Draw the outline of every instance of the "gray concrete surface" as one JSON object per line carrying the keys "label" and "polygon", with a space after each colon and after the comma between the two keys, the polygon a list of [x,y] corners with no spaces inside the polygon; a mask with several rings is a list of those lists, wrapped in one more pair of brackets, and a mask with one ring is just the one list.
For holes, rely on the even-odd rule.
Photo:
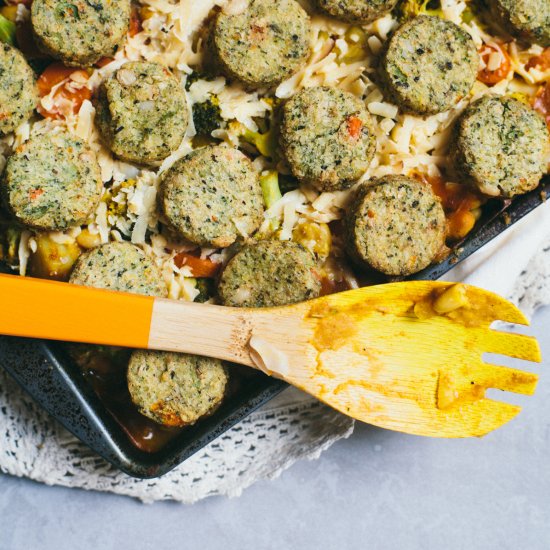
{"label": "gray concrete surface", "polygon": [[145,505],[124,497],[44,486],[25,480],[0,475],[0,550],[177,549],[276,549],[473,550],[550,550],[550,357],[550,307],[536,315],[533,330],[540,339],[546,359],[537,395],[533,398],[515,397],[511,400],[525,405],[523,413],[510,425],[480,440],[441,441],[408,436],[361,425],[349,440],[337,443],[316,462],[299,462],[277,480],[257,483],[238,499],[212,498],[190,507],[168,502]]}

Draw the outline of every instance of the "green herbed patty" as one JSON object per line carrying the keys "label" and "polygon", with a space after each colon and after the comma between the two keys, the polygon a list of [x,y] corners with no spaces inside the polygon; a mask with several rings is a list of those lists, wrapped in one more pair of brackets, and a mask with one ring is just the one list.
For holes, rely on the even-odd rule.
{"label": "green herbed patty", "polygon": [[346,238],[348,250],[351,256],[361,263],[388,276],[405,276],[418,272],[434,261],[444,246],[446,234],[446,219],[441,203],[430,187],[408,177],[394,175],[381,178],[360,187],[350,209],[346,215]]}
{"label": "green herbed patty", "polygon": [[200,246],[223,247],[229,246],[241,236],[249,236],[260,226],[263,214],[263,199],[258,175],[249,159],[239,150],[223,146],[209,146],[196,150],[173,165],[164,175],[161,181],[159,197],[160,208],[169,223],[177,233],[187,240]]}
{"label": "green herbed patty", "polygon": [[227,373],[219,360],[191,355],[166,352],[135,351],[130,358],[127,375],[128,387],[132,400],[142,414],[163,425],[180,427],[193,424],[203,416],[213,413],[223,399],[228,381]]}
{"label": "green herbed patty", "polygon": [[396,5],[399,0],[316,0],[319,9],[337,18],[347,22],[359,24],[366,24],[382,16],[392,10]]}
{"label": "green herbed patty", "polygon": [[514,98],[507,97],[485,96],[470,105],[458,120],[455,129],[454,143],[451,148],[458,173],[482,192],[492,196],[511,197],[535,188],[546,171],[546,160],[549,144],[549,134],[545,123],[541,116],[532,109]]}
{"label": "green herbed patty", "polygon": [[221,275],[218,287],[218,295],[224,305],[236,307],[274,307],[303,301],[318,297],[320,290],[320,283],[314,272],[315,263],[312,254],[300,245],[291,241],[261,241],[256,244],[245,246],[230,260]]}
{"label": "green herbed patty", "polygon": [[474,43],[470,35],[454,23],[432,16],[418,16],[398,28],[389,41],[382,60],[380,75],[382,86],[391,99],[405,111],[420,114],[432,114],[448,110],[469,94],[477,76],[479,65],[479,56]]}
{"label": "green herbed patty", "polygon": [[71,274],[69,283],[103,289],[160,297],[167,297],[168,293],[167,288],[160,271],[152,259],[145,254],[139,247],[127,242],[112,242],[100,246],[81,255],[76,262]]}
{"label": "green herbed patty", "polygon": [[248,5],[240,12],[235,14],[222,11],[217,15],[210,32],[210,47],[222,71],[228,76],[236,79],[251,87],[270,87],[276,85],[295,72],[304,64],[309,53],[310,43],[309,18],[301,6],[294,0],[249,0]]}
{"label": "green herbed patty", "polygon": [[301,181],[311,183],[320,190],[324,191],[344,189],[350,186],[366,172],[375,153],[376,145],[373,122],[362,101],[351,93],[328,87],[312,87],[300,91],[284,105],[281,128],[281,144],[293,174]]}
{"label": "green herbed patty", "polygon": [[65,132],[35,136],[20,147],[8,159],[3,178],[2,193],[6,206],[21,223],[29,227],[41,230],[62,230],[83,224],[99,203],[102,192],[101,172],[94,153],[84,141]]}
{"label": "green herbed patty", "polygon": [[38,102],[38,93],[33,72],[22,54],[16,49],[5,43],[0,43],[0,134],[13,131],[30,117]]}
{"label": "green herbed patty", "polygon": [[159,64],[146,62],[129,62],[122,66],[108,79],[103,82],[99,88],[96,121],[103,139],[114,154],[123,160],[144,164],[148,164],[163,160],[181,144],[187,128],[188,120],[188,110],[184,90],[177,78],[166,68]]}
{"label": "green herbed patty", "polygon": [[537,43],[544,47],[550,47],[550,2],[547,0],[488,0],[489,5],[493,14],[502,27],[511,34],[527,41]]}
{"label": "green herbed patty", "polygon": [[128,31],[131,7],[130,0],[34,0],[31,9],[31,19],[33,31],[38,46],[48,54],[71,66],[90,66],[101,58],[113,56],[122,43]]}

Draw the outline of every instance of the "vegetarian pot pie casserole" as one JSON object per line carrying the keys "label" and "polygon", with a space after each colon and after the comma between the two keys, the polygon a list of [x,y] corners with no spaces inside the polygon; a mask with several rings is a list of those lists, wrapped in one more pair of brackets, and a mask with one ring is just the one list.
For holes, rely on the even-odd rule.
{"label": "vegetarian pot pie casserole", "polygon": [[[74,284],[235,307],[277,307],[379,280],[399,280],[442,260],[474,227],[488,201],[508,199],[535,189],[548,170],[550,149],[550,6],[546,0],[257,0],[104,0],[65,2],[11,0],[0,5],[0,259],[19,274],[68,281]],[[133,439],[140,448],[153,452],[172,435],[213,413],[227,395],[233,374],[222,362],[192,356],[74,345],[68,351],[101,396],[131,405]],[[138,436],[144,425],[149,429],[148,441]]]}

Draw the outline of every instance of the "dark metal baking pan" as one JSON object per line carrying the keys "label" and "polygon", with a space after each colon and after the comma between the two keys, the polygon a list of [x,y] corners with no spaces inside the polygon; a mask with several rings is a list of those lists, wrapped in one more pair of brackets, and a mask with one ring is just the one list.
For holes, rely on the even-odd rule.
{"label": "dark metal baking pan", "polygon": [[[75,436],[113,465],[129,475],[140,478],[150,478],[159,476],[169,471],[216,438],[284,389],[287,384],[252,371],[243,379],[233,393],[212,416],[182,431],[157,452],[151,453],[140,450],[133,444],[124,430],[107,409],[79,370],[68,357],[59,343],[15,338],[0,337],[0,363],[35,400]],[[454,247],[452,254],[446,260],[415,275],[412,279],[437,279],[541,204],[550,190],[550,178],[546,178],[539,188],[510,202],[490,201],[484,206],[482,217],[468,237]]]}

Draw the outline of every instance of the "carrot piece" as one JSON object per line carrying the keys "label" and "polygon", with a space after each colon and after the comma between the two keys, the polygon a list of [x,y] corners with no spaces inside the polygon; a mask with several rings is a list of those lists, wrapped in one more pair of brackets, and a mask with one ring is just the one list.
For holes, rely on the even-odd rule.
{"label": "carrot piece", "polygon": [[356,139],[359,137],[363,126],[362,121],[357,117],[352,115],[348,118],[347,123],[347,127],[350,138]]}
{"label": "carrot piece", "polygon": [[210,278],[215,277],[221,265],[207,258],[204,259],[185,252],[180,252],[175,256],[174,261],[175,265],[179,268],[183,266],[188,266],[191,270],[194,277],[201,278]]}
{"label": "carrot piece", "polygon": [[129,28],[128,33],[131,38],[140,32],[141,32],[142,28],[142,24],[140,16],[139,10],[136,6],[132,6],[132,10],[131,11]]}
{"label": "carrot piece", "polygon": [[37,84],[40,96],[42,97],[49,94],[52,88],[64,80],[70,77],[71,74],[78,69],[67,67],[60,62],[56,62],[48,66],[43,72],[37,80]]}
{"label": "carrot piece", "polygon": [[532,68],[538,67],[540,71],[545,71],[550,68],[550,47],[547,47],[541,54],[537,56],[532,57],[529,61],[525,66],[525,69],[528,70]]}
{"label": "carrot piece", "polygon": [[95,67],[102,68],[114,61],[114,58],[106,57],[104,57],[95,63]]}
{"label": "carrot piece", "polygon": [[[496,45],[486,45],[481,49],[480,54],[486,66],[478,74],[478,80],[489,86],[495,85],[506,77],[510,71],[511,67],[510,57],[503,47]],[[488,69],[488,65],[491,55],[495,53],[500,53],[501,57],[501,61],[499,65],[496,69],[492,70]]]}
{"label": "carrot piece", "polygon": [[[37,83],[40,96],[43,97],[49,94],[54,86],[59,84],[77,72],[87,79],[88,75],[84,70],[67,67],[60,63],[53,63],[47,67],[38,79]],[[91,90],[85,86],[79,87],[69,86],[69,81],[55,91],[54,97],[70,102],[73,113],[78,113],[83,102],[90,99],[92,94]],[[50,109],[46,109],[40,104],[37,110],[44,116],[50,118],[64,118],[67,113],[62,107],[60,108],[55,105]]]}

